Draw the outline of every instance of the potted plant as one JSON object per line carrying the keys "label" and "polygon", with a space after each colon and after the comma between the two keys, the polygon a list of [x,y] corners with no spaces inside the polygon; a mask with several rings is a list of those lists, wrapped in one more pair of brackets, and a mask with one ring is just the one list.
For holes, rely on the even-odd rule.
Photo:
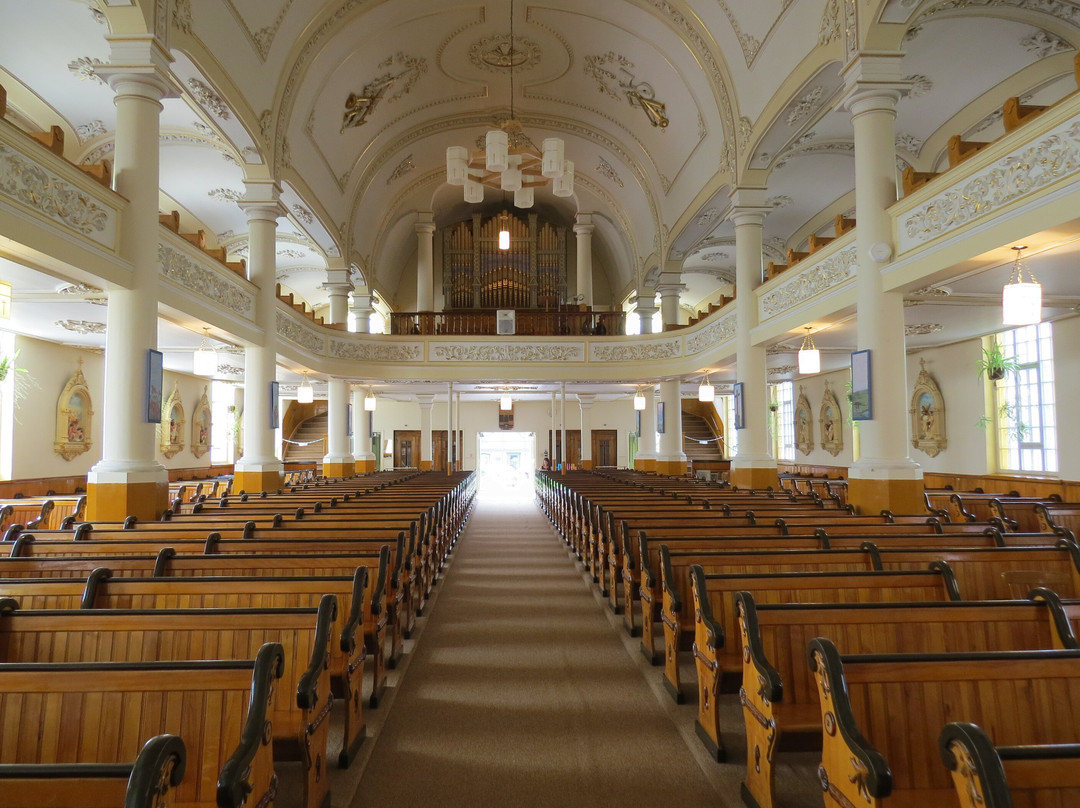
{"label": "potted plant", "polygon": [[1006,357],[1003,353],[999,342],[993,340],[982,352],[982,357],[977,364],[979,379],[985,374],[991,381],[1000,381],[1009,373],[1019,370],[1019,364],[1015,357]]}

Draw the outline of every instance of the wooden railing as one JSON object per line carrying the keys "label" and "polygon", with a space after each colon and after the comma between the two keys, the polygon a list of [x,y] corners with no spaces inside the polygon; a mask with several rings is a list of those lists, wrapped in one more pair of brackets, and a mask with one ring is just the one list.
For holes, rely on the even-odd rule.
{"label": "wooden railing", "polygon": [[[575,310],[549,311],[516,310],[514,336],[568,336],[621,335],[625,333],[625,313],[621,311],[607,312],[595,312]],[[392,312],[390,319],[391,335],[498,335],[496,312],[491,310],[436,312]]]}

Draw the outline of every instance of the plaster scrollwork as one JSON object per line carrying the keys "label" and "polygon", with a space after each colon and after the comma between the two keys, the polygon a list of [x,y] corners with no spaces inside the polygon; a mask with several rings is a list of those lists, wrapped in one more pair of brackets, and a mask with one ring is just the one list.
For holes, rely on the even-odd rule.
{"label": "plaster scrollwork", "polygon": [[602,362],[651,361],[678,358],[681,354],[679,338],[660,341],[617,343],[603,343],[591,345],[591,360]]}
{"label": "plaster scrollwork", "polygon": [[854,277],[857,270],[857,255],[855,246],[851,246],[800,272],[791,279],[771,290],[760,299],[760,313],[766,318],[772,317],[797,305]]}
{"label": "plaster scrollwork", "polygon": [[0,194],[5,196],[104,245],[111,246],[111,236],[115,226],[115,214],[97,203],[75,186],[59,178],[7,145],[0,144]]}
{"label": "plaster scrollwork", "polygon": [[209,85],[197,78],[188,78],[187,84],[197,102],[204,108],[222,120],[230,120],[231,114],[226,103]]}
{"label": "plaster scrollwork", "polygon": [[276,314],[276,331],[278,335],[313,353],[320,354],[325,353],[326,341],[324,337],[306,328],[297,321],[278,310]]}
{"label": "plaster scrollwork", "polygon": [[423,355],[423,349],[421,343],[393,344],[386,344],[336,340],[330,340],[330,356],[334,358],[361,361],[413,362],[421,360]]}
{"label": "plaster scrollwork", "polygon": [[841,13],[840,0],[828,0],[823,13],[819,29],[819,35],[818,39],[819,45],[826,45],[839,38],[841,33]]}
{"label": "plaster scrollwork", "polygon": [[722,317],[716,322],[686,339],[686,354],[695,354],[735,338],[737,326],[737,314],[733,312]]}
{"label": "plaster scrollwork", "polygon": [[577,362],[584,361],[584,347],[581,343],[568,344],[463,344],[434,347],[431,352],[432,361],[463,362]]}
{"label": "plaster scrollwork", "polygon": [[951,230],[979,219],[1013,201],[1021,198],[1077,172],[1080,168],[1080,121],[1075,118],[1060,125],[1039,140],[999,159],[969,178],[948,188],[903,216],[899,227],[901,251],[906,251]]}
{"label": "plaster scrollwork", "polygon": [[242,288],[238,281],[234,281],[225,275],[228,270],[223,269],[221,274],[216,273],[209,268],[199,265],[177,250],[163,243],[158,244],[158,259],[159,271],[164,277],[203,298],[208,298],[249,320],[252,318],[254,309],[254,295]]}

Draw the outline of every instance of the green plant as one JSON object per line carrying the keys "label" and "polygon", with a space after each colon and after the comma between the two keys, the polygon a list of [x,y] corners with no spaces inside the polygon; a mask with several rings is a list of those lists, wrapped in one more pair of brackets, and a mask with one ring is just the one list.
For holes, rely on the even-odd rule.
{"label": "green plant", "polygon": [[[1008,425],[1008,433],[1014,436],[1018,441],[1022,441],[1027,435],[1030,428],[1018,419],[1013,404],[1009,402],[1003,402],[997,409],[998,420]],[[975,425],[984,430],[993,424],[994,419],[988,415],[982,415]]]}
{"label": "green plant", "polygon": [[979,379],[985,375],[988,379],[996,381],[1002,379],[1009,373],[1016,372],[1020,367],[1016,358],[1011,356],[1007,357],[1003,353],[1001,345],[997,340],[992,340],[989,345],[982,350],[982,358],[977,362],[978,375]]}

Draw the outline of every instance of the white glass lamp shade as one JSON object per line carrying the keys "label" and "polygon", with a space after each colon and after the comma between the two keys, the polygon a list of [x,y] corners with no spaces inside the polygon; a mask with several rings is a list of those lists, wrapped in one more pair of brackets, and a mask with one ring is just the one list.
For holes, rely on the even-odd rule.
{"label": "white glass lamp shade", "polygon": [[715,399],[715,389],[708,381],[704,381],[699,385],[698,394],[698,400],[701,402],[713,402]]}
{"label": "white glass lamp shade", "polygon": [[377,400],[374,395],[368,394],[370,395],[365,396],[363,406],[365,411],[371,412],[376,410]]}
{"label": "white glass lamp shade", "polygon": [[204,343],[193,353],[193,373],[196,375],[209,377],[214,375],[217,370],[217,355],[215,350],[209,345]]}
{"label": "white glass lamp shade", "polygon": [[534,203],[534,187],[523,187],[514,192],[514,206],[520,208],[531,208]]}
{"label": "white glass lamp shade", "polygon": [[510,246],[510,233],[505,227],[498,232],[498,250],[509,250]]}
{"label": "white glass lamp shade", "polygon": [[1029,325],[1041,322],[1041,285],[1036,282],[1015,282],[1004,285],[1002,293],[1002,303],[1003,325]]}
{"label": "white glass lamp shade", "polygon": [[553,180],[553,185],[552,192],[555,197],[569,197],[573,195],[574,189],[574,162],[565,159],[563,175]]}
{"label": "white glass lamp shade", "polygon": [[486,168],[488,172],[504,172],[508,167],[508,137],[506,132],[501,130],[488,130],[486,137]]}
{"label": "white glass lamp shade", "polygon": [[798,369],[801,374],[816,374],[820,372],[820,353],[818,349],[814,348],[802,348],[798,353]]}
{"label": "white glass lamp shade", "polygon": [[484,189],[482,184],[474,180],[466,178],[464,185],[464,202],[471,204],[477,204],[483,202],[484,198]]}
{"label": "white glass lamp shade", "polygon": [[646,409],[647,402],[644,393],[638,392],[634,395],[633,402],[633,406],[636,411],[642,411]]}
{"label": "white glass lamp shade", "polygon": [[552,179],[562,176],[564,169],[564,142],[559,138],[546,138],[542,143],[542,173],[544,177]]}
{"label": "white glass lamp shade", "polygon": [[455,186],[463,186],[469,177],[468,168],[468,151],[465,147],[451,146],[446,149],[446,167],[448,184]]}
{"label": "white glass lamp shade", "polygon": [[312,403],[314,399],[314,393],[312,385],[306,379],[298,386],[296,399],[298,403]]}
{"label": "white glass lamp shade", "polygon": [[516,192],[522,188],[522,175],[520,169],[513,167],[509,167],[501,174],[501,189],[504,191]]}
{"label": "white glass lamp shade", "polygon": [[512,409],[512,399],[510,395],[505,395],[500,397],[500,411],[508,411]]}

